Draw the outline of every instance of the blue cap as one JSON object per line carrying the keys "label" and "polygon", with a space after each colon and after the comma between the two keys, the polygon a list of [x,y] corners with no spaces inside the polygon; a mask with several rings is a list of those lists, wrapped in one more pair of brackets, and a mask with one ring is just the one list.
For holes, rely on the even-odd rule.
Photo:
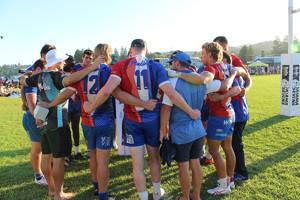
{"label": "blue cap", "polygon": [[173,61],[174,60],[178,60],[182,62],[188,64],[186,65],[190,65],[191,63],[190,57],[185,53],[184,52],[180,52],[176,54],[172,59],[167,61],[168,63]]}
{"label": "blue cap", "polygon": [[110,64],[116,64],[114,63],[118,62],[118,56],[114,54],[111,54],[111,58],[112,60]]}

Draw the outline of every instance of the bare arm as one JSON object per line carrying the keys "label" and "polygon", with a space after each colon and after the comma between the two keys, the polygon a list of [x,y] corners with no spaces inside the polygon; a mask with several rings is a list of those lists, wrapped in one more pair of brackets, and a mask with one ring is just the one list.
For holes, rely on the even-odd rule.
{"label": "bare arm", "polygon": [[106,83],[97,94],[95,100],[91,103],[86,101],[85,103],[84,101],[84,108],[85,112],[89,113],[91,112],[101,105],[107,100],[109,96],[120,83],[122,81],[116,77],[112,76],[110,76],[110,77]]}
{"label": "bare arm", "polygon": [[32,73],[30,70],[29,72],[27,72],[22,76],[20,80],[20,84],[23,86],[27,86],[25,83],[25,79],[29,77]]}
{"label": "bare arm", "polygon": [[160,128],[159,132],[160,132],[159,140],[162,144],[163,143],[163,139],[168,137],[164,131],[165,130],[170,119],[170,115],[172,107],[168,105],[164,104],[163,104],[161,109],[160,116]]}
{"label": "bare arm", "polygon": [[165,84],[160,87],[163,91],[170,99],[175,105],[185,112],[193,119],[198,119],[200,116],[200,111],[196,109],[192,109],[185,101],[179,93],[172,87],[171,83],[166,83],[168,84]]}
{"label": "bare arm", "polygon": [[26,102],[24,96],[23,86],[21,86],[21,93],[20,91],[22,102],[22,110],[25,111],[27,110],[27,107]]}
{"label": "bare arm", "polygon": [[124,91],[118,86],[112,91],[114,92],[110,93],[117,99],[121,102],[125,104],[130,105],[141,107],[151,111],[156,107],[157,101],[156,99],[151,99],[147,101],[144,101]]}
{"label": "bare arm", "polygon": [[95,70],[96,70],[100,63],[104,63],[106,60],[105,56],[101,56],[103,55],[97,57],[97,58],[91,66],[84,69],[76,72],[64,78],[63,82],[64,86],[68,86],[73,84],[81,80],[91,72]]}
{"label": "bare arm", "polygon": [[26,94],[26,96],[28,108],[33,116],[34,116],[34,110],[36,106],[37,96],[35,93],[30,93]]}
{"label": "bare arm", "polygon": [[181,73],[181,74],[180,78],[190,83],[195,84],[206,84],[212,81],[214,78],[213,74],[212,74],[209,72],[202,72],[201,74],[187,73]]}
{"label": "bare arm", "polygon": [[234,68],[230,68],[230,71],[231,75],[226,79],[225,79],[221,82],[221,86],[219,91],[227,91],[232,85],[237,72]]}
{"label": "bare arm", "polygon": [[243,97],[246,93],[247,95],[247,93],[250,89],[252,85],[252,80],[249,73],[245,75],[241,78],[243,78],[245,82],[245,86],[244,89],[245,91]]}
{"label": "bare arm", "polygon": [[230,97],[235,96],[241,92],[241,90],[239,86],[234,86],[236,87],[233,87],[227,92],[221,95],[217,93],[212,93],[207,95],[209,95],[209,99],[214,102],[223,100]]}
{"label": "bare arm", "polygon": [[38,102],[38,105],[44,107],[49,108],[54,107],[65,102],[67,100],[74,94],[76,93],[76,92],[70,89],[66,89],[66,90],[58,95],[54,100],[55,101],[49,102],[51,103],[47,102]]}
{"label": "bare arm", "polygon": [[246,75],[246,73],[245,69],[241,67],[235,66],[235,67],[237,71],[237,75],[235,76],[242,76]]}

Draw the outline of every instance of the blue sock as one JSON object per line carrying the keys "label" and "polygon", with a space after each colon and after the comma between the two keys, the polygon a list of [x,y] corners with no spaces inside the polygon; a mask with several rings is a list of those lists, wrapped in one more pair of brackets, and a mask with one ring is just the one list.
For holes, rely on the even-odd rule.
{"label": "blue sock", "polygon": [[37,180],[41,180],[43,177],[43,173],[39,173],[41,174],[35,174],[36,181]]}
{"label": "blue sock", "polygon": [[93,181],[94,188],[98,189],[98,182],[95,182]]}
{"label": "blue sock", "polygon": [[103,193],[99,192],[98,197],[99,195],[99,200],[107,200],[108,196],[107,190],[105,193]]}

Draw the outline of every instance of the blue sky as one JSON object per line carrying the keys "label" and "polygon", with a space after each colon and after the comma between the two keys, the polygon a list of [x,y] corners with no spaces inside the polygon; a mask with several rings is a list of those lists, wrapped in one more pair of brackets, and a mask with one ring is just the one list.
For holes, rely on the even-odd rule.
{"label": "blue sky", "polygon": [[[76,49],[93,49],[99,43],[106,43],[119,50],[122,45],[128,49],[132,40],[136,38],[142,38],[147,41],[149,52],[175,50],[179,49],[185,51],[201,51],[201,45],[208,41],[212,41],[215,36],[224,35],[229,39],[230,46],[236,46],[261,42],[268,40],[274,40],[277,35],[282,39],[288,32],[288,0],[254,0],[250,1],[240,0],[215,0],[211,1],[203,0],[187,0],[183,1],[177,0],[168,1],[158,0],[145,1],[141,0],[112,0],[108,1],[94,0],[81,1],[77,0],[53,0],[49,1],[33,0],[0,0],[0,35],[4,35],[4,39],[0,40],[0,64],[32,64],[38,59],[41,47],[46,43],[53,44],[63,52],[73,55]],[[295,25],[300,23],[300,13],[295,13],[294,18],[294,36],[300,37],[300,27]],[[300,0],[294,0],[294,9],[300,8]]]}

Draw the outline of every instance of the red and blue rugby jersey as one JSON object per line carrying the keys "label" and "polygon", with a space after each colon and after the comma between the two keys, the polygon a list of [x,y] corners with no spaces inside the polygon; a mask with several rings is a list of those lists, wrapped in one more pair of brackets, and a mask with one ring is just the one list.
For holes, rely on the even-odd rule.
{"label": "red and blue rugby jersey", "polygon": [[[121,80],[121,89],[142,100],[156,99],[158,94],[159,87],[169,82],[166,71],[162,64],[151,60],[141,55],[136,56],[122,61],[117,62],[113,67],[111,74],[111,76],[115,76]],[[130,120],[141,123],[146,123],[155,121],[159,119],[159,112],[158,105],[153,111],[149,111],[140,107],[125,105],[124,108],[125,117]]]}
{"label": "red and blue rugby jersey", "polygon": [[[98,126],[102,126],[109,123],[114,117],[113,114],[112,96],[109,97],[102,105],[97,108],[91,113],[86,113],[83,108],[83,102],[88,101],[93,102],[95,99],[97,94],[107,81],[109,77],[111,72],[111,68],[104,64],[100,64],[100,68],[88,74],[85,78],[69,87],[68,89],[77,90],[80,97],[82,101],[81,109],[82,113],[82,125],[93,127]],[[79,68],[78,71],[79,71],[85,68]]]}
{"label": "red and blue rugby jersey", "polygon": [[[233,99],[231,100],[236,116],[236,122],[243,122],[249,120],[249,113],[248,109],[246,96],[240,97],[242,96],[237,95],[231,98]],[[246,69],[246,73],[248,73],[247,69],[245,68],[243,63],[238,57],[233,54],[231,54],[232,60],[232,64],[233,66],[242,67],[245,71]],[[236,77],[236,79],[241,87],[245,87],[245,83],[242,77]]]}
{"label": "red and blue rugby jersey", "polygon": [[[238,95],[232,97],[231,102],[235,112],[236,116],[236,122],[243,122],[249,120],[249,113],[247,103],[246,95],[245,95],[242,97]],[[236,77],[236,79],[242,88],[243,87],[245,86],[245,83],[242,77]]]}
{"label": "red and blue rugby jersey", "polygon": [[[210,101],[208,97],[207,100],[208,104],[209,102],[210,108],[209,116],[215,117],[228,118],[232,117],[231,113],[226,104],[226,103],[228,100],[228,98],[224,99],[225,100],[214,102]],[[219,63],[215,63],[215,64],[208,66],[205,67],[203,71],[206,71],[211,73],[214,75],[214,79],[217,80],[223,81],[225,76],[221,66]],[[216,93],[223,94],[227,92],[225,92],[218,92]]]}

